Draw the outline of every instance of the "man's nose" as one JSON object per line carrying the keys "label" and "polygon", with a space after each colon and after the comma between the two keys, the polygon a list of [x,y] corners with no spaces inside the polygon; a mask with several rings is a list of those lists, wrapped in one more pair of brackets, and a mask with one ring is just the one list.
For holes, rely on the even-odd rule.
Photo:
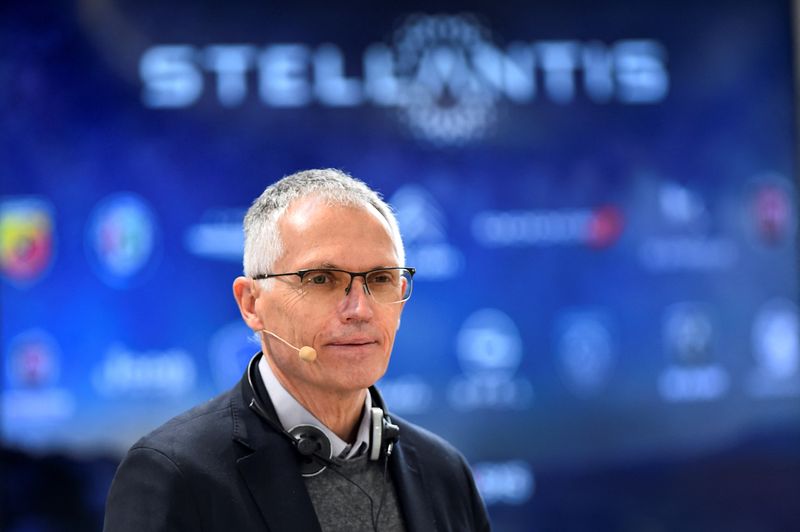
{"label": "man's nose", "polygon": [[361,320],[368,320],[373,316],[372,305],[373,301],[363,278],[354,278],[345,294],[345,296],[340,303],[339,311],[343,319],[348,320],[356,319]]}

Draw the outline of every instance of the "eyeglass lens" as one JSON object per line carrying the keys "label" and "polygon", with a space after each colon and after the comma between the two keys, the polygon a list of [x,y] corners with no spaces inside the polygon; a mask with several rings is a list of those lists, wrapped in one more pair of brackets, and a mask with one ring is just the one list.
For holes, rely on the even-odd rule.
{"label": "eyeglass lens", "polygon": [[[407,300],[411,294],[413,280],[408,270],[394,269],[372,271],[363,276],[366,283],[366,290],[377,301],[383,303],[394,303]],[[352,285],[355,281],[349,272],[337,270],[321,269],[307,271],[302,278],[302,285],[307,292],[316,296],[341,296],[344,291],[352,289]]]}

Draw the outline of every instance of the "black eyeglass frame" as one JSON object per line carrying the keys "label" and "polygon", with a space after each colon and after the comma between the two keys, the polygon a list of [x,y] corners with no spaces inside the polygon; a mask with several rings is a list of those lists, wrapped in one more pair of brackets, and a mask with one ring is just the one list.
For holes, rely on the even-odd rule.
{"label": "black eyeglass frame", "polygon": [[[350,281],[345,289],[345,295],[349,294],[355,277],[362,277],[364,284],[365,290],[368,294],[372,295],[370,291],[366,276],[372,273],[389,270],[394,270],[407,271],[412,279],[417,269],[410,267],[381,267],[361,272],[353,272],[336,268],[312,268],[299,270],[295,272],[275,273],[260,274],[252,277],[253,280],[264,280],[276,277],[294,276],[298,276],[302,282],[306,275],[312,272],[338,272],[350,275]],[[398,303],[409,300],[407,298],[391,303]]]}

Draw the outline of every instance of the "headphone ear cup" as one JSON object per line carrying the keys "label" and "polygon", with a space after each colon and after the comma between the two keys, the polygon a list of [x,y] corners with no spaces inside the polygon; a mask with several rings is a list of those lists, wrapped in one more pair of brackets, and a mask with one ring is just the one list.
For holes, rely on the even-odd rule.
{"label": "headphone ear cup", "polygon": [[371,408],[370,431],[369,459],[372,461],[377,461],[380,457],[382,453],[383,441],[383,429],[384,417],[382,408],[373,407]]}
{"label": "headphone ear cup", "polygon": [[330,462],[332,458],[332,446],[330,441],[323,431],[317,427],[312,425],[299,425],[289,429],[288,434],[295,440],[295,447],[301,456],[300,470],[303,477],[309,477],[314,476],[322,472]]}
{"label": "headphone ear cup", "polygon": [[373,461],[379,460],[381,456],[390,454],[393,444],[398,440],[400,431],[398,426],[392,423],[381,408],[374,407],[371,409],[370,432],[369,459]]}

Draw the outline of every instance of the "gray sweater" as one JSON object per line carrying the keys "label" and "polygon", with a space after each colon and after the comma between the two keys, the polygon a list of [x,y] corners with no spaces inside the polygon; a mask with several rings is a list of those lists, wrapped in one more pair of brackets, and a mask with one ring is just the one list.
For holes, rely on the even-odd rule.
{"label": "gray sweater", "polygon": [[[391,478],[386,475],[384,495],[384,460],[369,461],[366,452],[360,456],[348,460],[332,459],[339,466],[334,472],[330,466],[316,476],[305,478],[305,482],[323,532],[368,532],[378,530],[382,532],[403,532],[405,529]],[[377,517],[377,528],[372,524]],[[382,494],[385,498],[381,507]],[[353,483],[359,486],[364,492],[357,488]]]}

